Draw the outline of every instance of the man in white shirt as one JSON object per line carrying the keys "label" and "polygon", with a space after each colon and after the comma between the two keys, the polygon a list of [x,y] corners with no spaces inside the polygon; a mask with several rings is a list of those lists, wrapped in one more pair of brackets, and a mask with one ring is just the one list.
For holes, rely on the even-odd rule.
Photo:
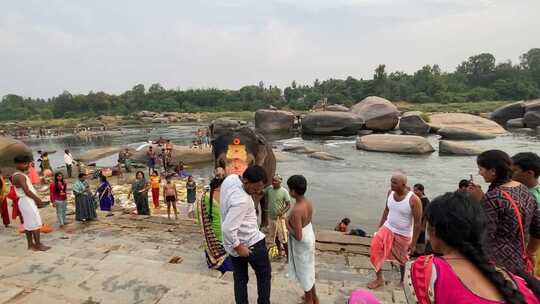
{"label": "man in white shirt", "polygon": [[73,158],[69,150],[67,149],[66,148],[64,156],[64,160],[66,167],[67,174],[70,179],[72,176],[72,174]]}
{"label": "man in white shirt", "polygon": [[237,304],[248,304],[247,284],[249,279],[248,274],[248,263],[253,269],[257,278],[258,304],[269,304],[271,287],[271,266],[265,242],[265,235],[259,230],[255,205],[251,196],[256,194],[260,194],[264,188],[266,176],[265,170],[259,166],[251,166],[245,170],[242,177],[234,174],[230,175],[222,182],[220,196],[220,208],[222,224],[222,231],[224,248],[231,257],[234,275],[234,286],[235,300]]}

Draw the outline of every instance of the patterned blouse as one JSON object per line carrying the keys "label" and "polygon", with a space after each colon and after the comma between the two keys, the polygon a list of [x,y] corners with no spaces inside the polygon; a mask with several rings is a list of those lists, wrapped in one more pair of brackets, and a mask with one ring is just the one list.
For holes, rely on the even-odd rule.
{"label": "patterned blouse", "polygon": [[520,210],[525,233],[526,241],[529,237],[540,238],[540,211],[534,198],[529,191],[524,185],[513,187],[498,187],[488,191],[485,196],[485,200],[483,206],[487,216],[487,231],[485,247],[490,258],[496,265],[504,268],[513,273],[517,273],[520,271],[526,272],[526,265],[523,256],[523,246],[521,238],[521,233],[516,214],[510,202],[503,195],[502,191],[508,192],[518,206]]}

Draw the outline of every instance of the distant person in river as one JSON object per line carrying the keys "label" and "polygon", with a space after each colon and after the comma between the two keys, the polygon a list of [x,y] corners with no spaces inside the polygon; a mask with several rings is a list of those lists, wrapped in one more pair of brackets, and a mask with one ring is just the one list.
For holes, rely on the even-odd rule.
{"label": "distant person in river", "polygon": [[140,171],[136,171],[136,180],[132,184],[131,190],[128,195],[128,200],[133,193],[134,201],[136,205],[137,213],[139,215],[150,215],[150,211],[148,203],[148,195],[149,185],[145,178],[144,172]]}
{"label": "distant person in river", "polygon": [[14,159],[15,166],[17,170],[12,176],[13,183],[18,199],[18,207],[24,220],[23,225],[27,240],[29,250],[40,251],[45,251],[51,248],[42,244],[40,238],[40,229],[42,226],[42,222],[38,208],[43,204],[42,200],[38,197],[29,177],[25,173],[28,169],[29,165],[32,160],[30,156],[26,155],[17,155]]}
{"label": "distant person in river", "polygon": [[350,223],[351,222],[349,218],[343,218],[336,226],[334,230],[336,231],[343,232],[348,232],[348,227]]}
{"label": "distant person in river", "polygon": [[108,212],[107,216],[113,216],[112,209],[113,204],[114,205],[115,201],[111,186],[109,182],[107,180],[106,176],[102,175],[100,177],[100,186],[97,188],[96,193],[99,200],[100,208],[100,210]]}
{"label": "distant person in river", "polygon": [[[420,198],[422,204],[422,208],[423,212],[422,216],[421,231],[418,238],[417,244],[424,246],[424,248],[420,250],[426,251],[425,250],[429,250],[426,237],[426,210],[429,205],[430,201],[429,200],[426,196],[425,193],[425,189],[423,185],[421,184],[415,184],[413,188],[413,192]],[[413,255],[415,252],[415,248],[413,248]]]}
{"label": "distant person in river", "polygon": [[190,175],[186,183],[187,196],[186,198],[188,205],[188,217],[193,218],[194,218],[194,205],[196,201],[196,191],[197,187],[196,183],[193,178],[194,177]]}
{"label": "distant person in river", "polygon": [[382,266],[386,260],[395,260],[400,264],[401,280],[403,282],[404,269],[405,263],[409,260],[409,256],[415,249],[418,237],[421,231],[422,217],[422,205],[421,201],[407,185],[407,177],[403,174],[399,173],[393,175],[391,179],[391,189],[388,193],[385,208],[379,224],[379,229],[371,241],[370,258],[371,262],[376,272],[376,279],[368,284],[368,288],[373,289],[378,288],[384,285],[384,280],[382,270]]}
{"label": "distant person in river", "polygon": [[152,194],[152,198],[153,204],[155,209],[159,208],[159,194],[161,179],[158,172],[155,169],[150,177],[150,182]]}
{"label": "distant person in river", "polygon": [[152,172],[155,171],[156,159],[156,154],[152,147],[153,146],[150,146],[146,154],[147,158],[148,174],[149,175],[151,175]]}
{"label": "distant person in river", "polygon": [[66,223],[67,194],[67,186],[62,173],[58,171],[54,176],[54,181],[50,184],[49,188],[50,192],[50,200],[52,204],[56,209],[58,223],[60,227],[63,227]]}
{"label": "distant person in river", "polygon": [[456,192],[445,194],[434,199],[429,206],[426,213],[428,225],[427,231],[434,251],[437,255],[422,256],[411,263],[407,265],[406,280],[404,286],[407,303],[441,303],[464,304],[516,303],[538,304],[540,295],[538,287],[539,282],[527,275],[517,276],[513,274],[506,269],[497,267],[491,261],[482,243],[487,221],[481,205],[470,200],[469,196],[464,193]]}
{"label": "distant person in river", "polygon": [[95,201],[89,185],[87,181],[86,182],[87,175],[83,173],[80,173],[77,180],[74,184],[72,189],[75,196],[75,211],[76,221],[80,221],[85,222],[96,219],[97,215],[96,211],[97,205]]}
{"label": "distant person in river", "polygon": [[177,190],[175,185],[172,181],[172,177],[170,175],[166,176],[166,182],[163,187],[163,196],[167,206],[167,215],[169,220],[171,219],[170,215],[171,211],[171,207],[173,207],[174,211],[175,218],[177,221],[178,217],[178,213],[176,204],[178,200]]}
{"label": "distant person in river", "polygon": [[304,292],[304,303],[309,304],[318,304],[319,300],[316,293],[315,282],[315,235],[312,223],[313,209],[313,203],[305,195],[307,188],[307,181],[302,175],[293,175],[287,180],[287,184],[291,197],[295,198],[295,203],[291,211],[287,220],[287,226],[290,233],[288,251],[288,273],[290,278],[295,278],[300,285]]}
{"label": "distant person in river", "polygon": [[485,182],[490,183],[488,190],[485,194],[479,185],[472,183],[469,187],[469,194],[473,200],[480,202],[487,216],[485,248],[489,259],[499,266],[504,268],[513,273],[532,273],[532,263],[527,252],[527,239],[535,243],[540,239],[540,214],[537,203],[527,187],[520,183],[512,180],[511,159],[505,152],[498,150],[489,150],[484,152],[477,157],[477,165],[479,169],[479,174],[484,178]]}
{"label": "distant person in river", "polygon": [[48,152],[44,152],[42,155],[42,175],[44,175],[44,176],[49,173],[46,171],[49,170],[52,174],[52,169],[50,163],[49,156]]}
{"label": "distant person in river", "polygon": [[[525,152],[523,153],[518,153],[512,157],[512,179],[521,183],[527,187],[535,199],[536,199],[537,205],[540,205],[540,186],[538,182],[538,179],[540,175],[540,158],[537,154],[530,152]],[[535,266],[535,270],[534,274],[538,277],[540,277],[540,244],[538,244],[540,240],[531,237],[528,244],[528,253],[534,258]]]}

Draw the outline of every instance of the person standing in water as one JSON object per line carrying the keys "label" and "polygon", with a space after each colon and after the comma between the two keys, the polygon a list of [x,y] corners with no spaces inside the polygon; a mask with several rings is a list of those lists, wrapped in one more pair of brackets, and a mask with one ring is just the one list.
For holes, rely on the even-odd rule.
{"label": "person standing in water", "polygon": [[295,199],[295,203],[286,222],[290,234],[288,250],[288,268],[289,276],[297,280],[304,291],[304,303],[309,304],[318,304],[319,300],[316,293],[315,282],[315,236],[312,225],[313,205],[311,201],[304,196],[307,189],[307,181],[302,175],[293,175],[287,180],[290,196]]}
{"label": "person standing in water", "polygon": [[54,181],[50,185],[50,200],[52,204],[56,209],[57,217],[59,226],[62,227],[65,225],[65,221],[67,202],[67,196],[66,192],[67,190],[67,186],[62,173],[58,171],[54,176]]}
{"label": "person standing in water", "polygon": [[170,214],[171,210],[171,206],[173,207],[175,218],[175,220],[178,220],[178,213],[176,204],[177,202],[177,190],[175,184],[171,182],[171,177],[170,175],[166,177],[166,182],[163,187],[163,196],[167,205],[167,215],[169,220],[171,219]]}
{"label": "person standing in water", "polygon": [[384,211],[379,224],[379,228],[372,240],[370,251],[370,260],[376,272],[376,279],[368,284],[367,288],[374,289],[384,286],[384,280],[382,270],[382,266],[386,260],[395,260],[400,263],[401,282],[403,282],[404,269],[405,263],[409,260],[409,256],[414,250],[419,235],[421,230],[422,218],[422,204],[419,198],[412,192],[407,184],[407,177],[402,174],[394,174],[391,179],[391,189],[388,193],[385,210]]}
{"label": "person standing in water", "polygon": [[40,229],[42,226],[42,222],[38,208],[38,205],[43,204],[42,200],[38,197],[29,177],[25,173],[28,169],[30,162],[32,161],[30,156],[26,155],[19,155],[14,158],[14,162],[17,170],[12,176],[13,182],[18,199],[18,207],[24,220],[24,227],[29,250],[44,251],[50,249],[50,247],[43,245],[40,240]]}

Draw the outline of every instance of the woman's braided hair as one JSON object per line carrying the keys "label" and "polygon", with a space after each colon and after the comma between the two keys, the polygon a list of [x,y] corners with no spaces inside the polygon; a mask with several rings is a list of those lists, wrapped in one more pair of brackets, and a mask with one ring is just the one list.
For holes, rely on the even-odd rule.
{"label": "woman's braided hair", "polygon": [[512,280],[506,278],[502,271],[497,269],[493,264],[489,262],[487,255],[482,245],[483,241],[486,220],[483,210],[479,204],[471,202],[466,194],[457,192],[453,194],[449,192],[434,199],[429,206],[426,212],[427,220],[430,226],[434,228],[437,238],[443,241],[449,246],[457,250],[467,259],[480,270],[481,273],[492,283],[502,296],[505,303],[516,304],[523,304],[526,302],[523,296]]}

